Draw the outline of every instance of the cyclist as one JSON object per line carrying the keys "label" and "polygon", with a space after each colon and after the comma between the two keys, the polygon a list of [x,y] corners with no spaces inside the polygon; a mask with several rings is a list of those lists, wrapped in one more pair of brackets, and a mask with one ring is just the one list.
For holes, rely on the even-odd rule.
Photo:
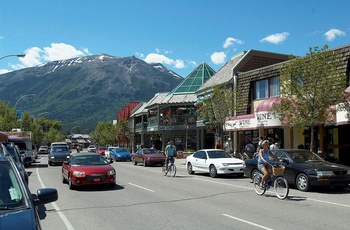
{"label": "cyclist", "polygon": [[264,140],[262,143],[262,146],[263,148],[259,150],[258,157],[258,169],[264,174],[261,181],[260,188],[263,189],[264,189],[264,183],[267,179],[269,175],[269,173],[272,173],[271,165],[268,164],[269,158],[270,157],[271,157],[277,161],[281,161],[283,160],[279,160],[269,149],[269,142],[268,140]]}
{"label": "cyclist", "polygon": [[176,146],[175,148],[174,143],[175,142],[171,141],[170,140],[169,145],[166,146],[165,151],[166,158],[165,163],[165,167],[166,171],[168,170],[168,166],[169,160],[175,161],[174,160],[174,159],[176,152]]}

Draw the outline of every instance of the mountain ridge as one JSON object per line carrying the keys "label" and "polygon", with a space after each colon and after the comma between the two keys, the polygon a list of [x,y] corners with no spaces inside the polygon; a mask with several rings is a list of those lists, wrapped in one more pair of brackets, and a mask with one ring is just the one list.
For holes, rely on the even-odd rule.
{"label": "mountain ridge", "polygon": [[[62,130],[65,132],[76,126],[86,129],[93,130],[98,121],[111,121],[117,117],[116,113],[131,101],[147,101],[160,91],[165,92],[171,90],[179,84],[184,78],[160,64],[149,64],[133,56],[127,57],[116,57],[105,54],[100,54],[83,57],[50,62],[34,67],[27,68],[7,73],[0,75],[0,96],[1,100],[8,101],[12,107],[17,103],[17,109],[24,111],[30,111],[34,116],[43,112],[47,112],[44,117],[48,119],[56,119],[62,122]],[[35,94],[36,96],[23,98],[17,101],[22,95]]]}

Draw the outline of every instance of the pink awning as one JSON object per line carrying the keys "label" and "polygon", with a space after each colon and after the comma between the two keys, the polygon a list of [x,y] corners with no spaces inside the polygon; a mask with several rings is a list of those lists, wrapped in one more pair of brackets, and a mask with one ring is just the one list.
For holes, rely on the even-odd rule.
{"label": "pink awning", "polygon": [[256,112],[269,111],[273,108],[273,104],[275,103],[279,103],[281,102],[281,98],[279,97],[272,97],[270,98],[269,98],[262,100],[256,108]]}

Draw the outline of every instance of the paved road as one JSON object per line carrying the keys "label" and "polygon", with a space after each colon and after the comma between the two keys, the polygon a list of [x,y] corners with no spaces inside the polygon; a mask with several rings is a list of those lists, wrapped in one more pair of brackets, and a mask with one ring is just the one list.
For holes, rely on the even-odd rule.
{"label": "paved road", "polygon": [[213,229],[331,229],[349,229],[347,219],[350,212],[350,187],[341,192],[327,189],[305,193],[291,188],[289,198],[285,200],[279,200],[271,193],[261,196],[257,196],[252,188],[251,180],[247,178],[225,177],[211,178],[206,174],[188,175],[185,169],[184,160],[176,160],[178,171],[175,178],[161,176],[161,167],[151,167],[135,166],[130,162],[115,162],[111,164],[117,169],[117,185],[114,189],[94,188],[87,188],[76,191],[69,190],[67,185],[61,183],[61,166],[47,167],[47,156],[42,156],[40,163],[36,163],[27,169],[30,173],[30,188],[33,194],[39,187],[56,187],[59,192],[59,201],[40,207],[43,229],[74,229],[78,230],[97,229]]}

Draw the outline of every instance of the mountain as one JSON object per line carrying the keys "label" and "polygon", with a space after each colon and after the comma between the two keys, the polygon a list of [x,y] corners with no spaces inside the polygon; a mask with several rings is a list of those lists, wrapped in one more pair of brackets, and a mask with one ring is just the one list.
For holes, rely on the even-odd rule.
{"label": "mountain", "polygon": [[[104,54],[77,58],[50,62],[39,66],[19,70],[0,75],[0,96],[1,100],[9,102],[12,107],[16,105],[16,109],[24,111],[28,111],[35,116],[45,113],[44,117],[48,119],[56,119],[61,121],[63,132],[69,132],[75,126],[79,126],[82,132],[86,129],[93,130],[99,121],[111,121],[116,119],[117,112],[131,101],[147,101],[153,97],[157,92],[166,92],[171,90],[179,84],[184,78],[160,64],[149,64],[133,56],[129,57],[116,57]],[[19,99],[22,95],[36,94],[33,96],[26,96]]]}

